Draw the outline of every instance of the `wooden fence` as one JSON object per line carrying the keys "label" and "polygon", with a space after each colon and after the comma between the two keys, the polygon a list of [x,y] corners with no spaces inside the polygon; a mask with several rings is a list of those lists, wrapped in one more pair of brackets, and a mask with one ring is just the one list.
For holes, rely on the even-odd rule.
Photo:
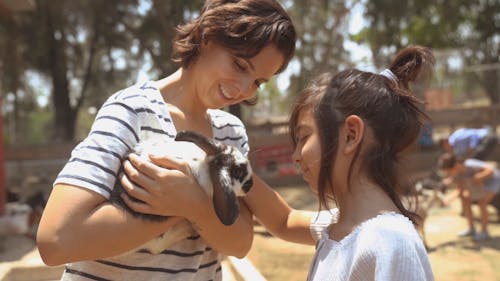
{"label": "wooden fence", "polygon": [[[293,175],[293,164],[290,157],[291,151],[290,143],[288,133],[288,122],[285,117],[279,120],[269,121],[257,124],[251,124],[247,126],[248,133],[252,150],[251,157],[257,172],[271,180],[274,178],[281,178]],[[497,130],[500,120],[500,105],[492,106],[468,108],[460,108],[426,112],[430,119],[430,126],[433,132],[444,131],[449,133],[461,127],[480,127],[488,125]],[[427,173],[433,169],[441,150],[435,145],[433,146],[414,150],[410,155],[408,161],[408,168],[410,172],[414,177],[418,177]],[[500,148],[495,151],[500,161]]]}
{"label": "wooden fence", "polygon": [[500,105],[491,106],[468,108],[461,108],[433,111],[429,111],[427,112],[431,120],[431,122],[435,128],[440,127],[447,127],[453,130],[459,127],[479,127],[489,125],[496,129],[500,122]]}
{"label": "wooden fence", "polygon": [[[247,124],[247,129],[250,144],[252,149],[249,156],[257,173],[273,184],[277,184],[300,181],[301,179],[291,157],[292,150],[289,139],[287,117],[271,121],[255,124]],[[23,185],[37,180],[49,185],[62,166],[66,162],[75,143],[64,143],[62,144],[31,146],[6,146],[5,153],[7,185]],[[497,128],[500,118],[500,106],[492,106],[488,107],[481,107],[461,109],[453,109],[428,112],[433,128],[444,128],[450,131],[462,126],[470,127],[488,125]],[[411,169],[417,173],[423,172],[431,169],[440,152],[436,149],[417,150],[412,154]]]}

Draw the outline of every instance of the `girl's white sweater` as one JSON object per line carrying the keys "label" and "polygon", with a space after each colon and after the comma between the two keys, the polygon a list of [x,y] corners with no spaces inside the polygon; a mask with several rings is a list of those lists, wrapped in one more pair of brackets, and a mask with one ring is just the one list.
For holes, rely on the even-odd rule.
{"label": "girl's white sweater", "polygon": [[329,239],[328,230],[330,225],[336,223],[339,212],[337,208],[329,211],[321,211],[319,216],[311,223],[311,233],[318,241],[314,258],[310,268],[309,275],[307,280],[312,281],[362,280],[393,281],[399,280],[406,281],[413,281],[434,280],[430,263],[421,238],[410,220],[401,214],[391,213],[384,213],[362,223],[351,233],[340,241]]}

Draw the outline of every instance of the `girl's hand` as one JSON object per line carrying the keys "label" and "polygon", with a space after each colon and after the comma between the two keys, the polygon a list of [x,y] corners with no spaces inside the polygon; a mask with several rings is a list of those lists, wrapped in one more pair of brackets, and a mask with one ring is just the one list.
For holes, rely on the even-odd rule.
{"label": "girl's hand", "polygon": [[[126,174],[121,176],[120,181],[128,195],[124,193],[122,197],[127,205],[134,210],[142,213],[166,216],[180,216],[190,219],[205,211],[208,206],[208,197],[201,187],[197,182],[192,174],[188,164],[179,160],[165,156],[150,156],[152,163],[144,160],[132,153],[124,163],[124,170]],[[143,202],[132,201],[129,197],[133,197]]]}

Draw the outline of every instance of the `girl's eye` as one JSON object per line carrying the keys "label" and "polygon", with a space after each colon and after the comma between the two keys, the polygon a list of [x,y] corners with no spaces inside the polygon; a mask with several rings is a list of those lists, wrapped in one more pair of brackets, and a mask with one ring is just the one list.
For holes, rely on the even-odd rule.
{"label": "girl's eye", "polygon": [[301,135],[303,136],[299,136],[298,139],[298,143],[304,143],[306,140],[308,136],[309,135]]}

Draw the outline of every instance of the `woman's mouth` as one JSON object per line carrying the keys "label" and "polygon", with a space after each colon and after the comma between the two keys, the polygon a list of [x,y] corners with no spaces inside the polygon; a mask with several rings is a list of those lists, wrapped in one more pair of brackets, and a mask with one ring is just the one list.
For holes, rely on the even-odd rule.
{"label": "woman's mouth", "polygon": [[219,87],[220,93],[223,98],[228,101],[230,101],[234,100],[234,98],[230,96],[230,95],[222,85],[219,85]]}

